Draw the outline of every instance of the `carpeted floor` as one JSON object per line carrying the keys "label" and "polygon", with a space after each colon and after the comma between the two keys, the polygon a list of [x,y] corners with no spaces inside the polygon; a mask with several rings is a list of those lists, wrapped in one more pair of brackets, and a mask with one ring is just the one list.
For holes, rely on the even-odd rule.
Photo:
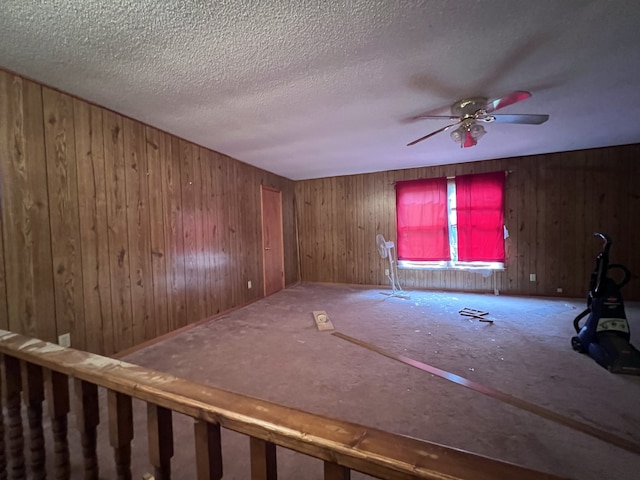
{"label": "carpeted floor", "polygon": [[[581,422],[589,424],[640,445],[640,377],[611,374],[587,357],[573,352],[570,345],[573,318],[586,307],[583,300],[528,298],[474,294],[414,291],[405,299],[381,294],[381,289],[302,283],[253,304],[129,354],[123,360],[185,378],[314,412],[412,436],[571,478],[583,480],[633,480],[640,475],[640,456],[539,416],[363,348],[317,329],[311,311],[324,309],[339,332],[458,375]],[[174,414],[175,455],[173,462],[175,479],[194,478],[193,429],[191,420]],[[249,479],[248,438],[223,430],[224,479]],[[322,479],[322,462],[281,449],[278,450],[279,479]],[[150,471],[146,459],[146,415],[144,405],[135,401],[134,479]],[[105,404],[103,400],[100,432],[101,478],[114,478],[108,440]],[[626,305],[635,346],[640,346],[640,305]],[[487,311],[493,324],[458,315],[463,307]],[[352,479],[367,478],[354,472]]]}

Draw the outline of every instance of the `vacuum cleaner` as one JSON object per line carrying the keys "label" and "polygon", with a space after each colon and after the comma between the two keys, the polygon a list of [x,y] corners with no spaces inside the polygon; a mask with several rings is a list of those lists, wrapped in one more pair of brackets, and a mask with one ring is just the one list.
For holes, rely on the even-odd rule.
{"label": "vacuum cleaner", "polygon": [[[571,345],[575,351],[588,354],[600,365],[613,373],[640,375],[640,352],[630,342],[630,327],[625,315],[623,299],[620,292],[621,288],[629,282],[631,275],[629,271],[625,266],[618,264],[609,264],[609,251],[613,242],[607,235],[600,233],[593,234],[603,239],[604,243],[602,250],[596,257],[596,266],[590,277],[589,292],[587,299],[587,309],[575,318],[573,324],[577,335],[571,338]],[[617,277],[622,273],[622,279],[618,282],[608,276],[609,271],[619,270]],[[582,319],[589,315],[584,325],[580,325]]]}

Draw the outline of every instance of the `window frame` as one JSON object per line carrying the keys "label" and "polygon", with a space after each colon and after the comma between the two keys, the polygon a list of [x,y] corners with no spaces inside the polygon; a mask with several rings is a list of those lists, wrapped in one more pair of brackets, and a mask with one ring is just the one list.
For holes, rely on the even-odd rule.
{"label": "window frame", "polygon": [[[455,180],[456,176],[447,176],[447,215],[449,239],[450,256],[450,260],[430,261],[420,261],[414,260],[398,259],[397,263],[398,269],[411,270],[465,270],[482,271],[488,274],[492,271],[506,270],[506,244],[504,245],[505,249],[505,256],[504,261],[500,262],[476,261],[462,261],[458,260],[457,243],[458,241],[456,193],[456,185]],[[503,214],[503,243],[508,237],[508,232],[506,228],[504,211],[506,210],[504,199],[504,188],[502,192]],[[399,206],[396,200],[396,209]],[[396,226],[396,234],[399,233]]]}

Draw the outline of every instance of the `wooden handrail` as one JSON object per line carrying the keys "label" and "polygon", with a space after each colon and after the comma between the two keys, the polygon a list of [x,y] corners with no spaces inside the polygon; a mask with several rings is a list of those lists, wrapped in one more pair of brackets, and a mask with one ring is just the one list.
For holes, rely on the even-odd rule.
{"label": "wooden handrail", "polygon": [[[119,408],[120,403],[128,397],[136,398],[148,403],[149,409],[152,464],[156,469],[156,475],[166,475],[173,449],[171,442],[167,443],[166,436],[171,430],[171,411],[194,417],[196,439],[202,439],[204,443],[197,447],[197,465],[210,474],[197,478],[222,478],[219,426],[251,437],[251,463],[264,470],[253,478],[269,478],[275,468],[275,456],[272,445],[278,445],[325,461],[325,478],[348,478],[348,470],[355,470],[381,479],[463,479],[486,480],[508,479],[531,480],[560,480],[560,477],[456,449],[344,421],[313,414],[267,401],[197,383],[121,361],[53,344],[6,331],[0,329],[0,350],[5,368],[15,369],[11,359],[44,368],[48,380],[47,393],[57,387],[50,385],[52,373],[74,379],[81,393],[76,394],[77,402],[86,397],[95,401],[95,392],[88,384],[109,389],[109,411],[119,411],[122,418],[110,416],[110,439],[118,461],[118,455],[130,456],[130,443],[132,435],[128,410]],[[81,413],[79,428],[89,434],[89,442],[93,442],[93,430],[97,422],[94,413],[79,407],[75,410]],[[68,393],[65,406],[63,397],[61,406],[49,405],[51,413],[58,415],[69,411]],[[18,385],[5,390],[13,392],[22,388]]]}

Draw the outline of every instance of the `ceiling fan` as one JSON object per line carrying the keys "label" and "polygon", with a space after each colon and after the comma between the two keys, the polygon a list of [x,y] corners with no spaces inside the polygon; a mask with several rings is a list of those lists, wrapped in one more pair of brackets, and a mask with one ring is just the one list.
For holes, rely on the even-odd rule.
{"label": "ceiling fan", "polygon": [[451,116],[418,115],[412,120],[427,119],[442,119],[457,120],[456,122],[439,129],[411,142],[406,146],[412,146],[439,133],[446,131],[457,126],[450,134],[451,139],[460,144],[461,148],[475,146],[477,142],[486,132],[481,123],[505,123],[538,125],[547,121],[550,115],[538,114],[503,114],[493,115],[495,111],[531,97],[531,93],[524,91],[514,91],[500,98],[489,100],[484,97],[473,97],[456,101],[451,107]]}

